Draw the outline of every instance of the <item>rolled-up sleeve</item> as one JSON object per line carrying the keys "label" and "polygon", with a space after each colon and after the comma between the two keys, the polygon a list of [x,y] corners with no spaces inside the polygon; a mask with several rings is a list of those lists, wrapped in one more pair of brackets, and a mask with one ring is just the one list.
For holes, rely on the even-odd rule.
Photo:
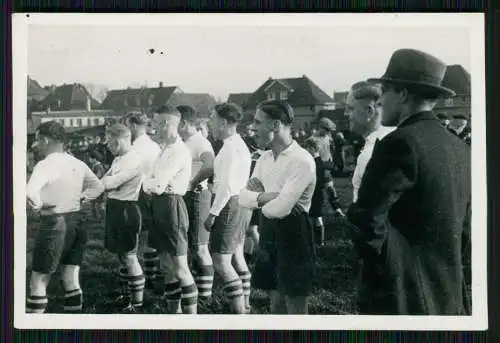
{"label": "rolled-up sleeve", "polygon": [[295,206],[306,189],[312,182],[316,183],[316,174],[314,164],[309,163],[305,159],[292,169],[291,172],[285,181],[282,189],[279,194],[279,196],[262,207],[262,214],[269,219],[279,218],[283,218],[290,214],[294,206]]}

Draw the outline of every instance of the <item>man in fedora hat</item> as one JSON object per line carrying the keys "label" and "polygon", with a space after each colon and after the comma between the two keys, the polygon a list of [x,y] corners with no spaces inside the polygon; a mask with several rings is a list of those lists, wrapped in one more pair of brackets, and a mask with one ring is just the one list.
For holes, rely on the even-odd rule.
{"label": "man in fedora hat", "polygon": [[376,144],[371,158],[366,168],[358,194],[358,198],[348,211],[348,218],[356,227],[353,233],[353,240],[357,251],[363,262],[359,299],[360,312],[364,314],[437,315],[464,315],[469,313],[468,303],[465,299],[463,260],[470,231],[471,172],[469,147],[443,128],[432,111],[439,97],[454,95],[453,91],[440,86],[447,66],[435,57],[417,50],[403,49],[393,53],[384,77],[371,80],[382,84],[382,94],[378,102],[382,108],[382,124],[386,126],[397,126],[396,130],[386,136]]}

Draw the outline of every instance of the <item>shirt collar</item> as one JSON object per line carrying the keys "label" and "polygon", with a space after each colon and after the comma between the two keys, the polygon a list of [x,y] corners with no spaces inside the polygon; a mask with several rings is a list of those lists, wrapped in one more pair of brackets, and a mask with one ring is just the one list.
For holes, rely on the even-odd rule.
{"label": "shirt collar", "polygon": [[365,139],[366,143],[373,144],[375,144],[376,140],[379,139],[387,133],[391,131],[392,128],[383,126],[380,126],[379,128],[368,135]]}

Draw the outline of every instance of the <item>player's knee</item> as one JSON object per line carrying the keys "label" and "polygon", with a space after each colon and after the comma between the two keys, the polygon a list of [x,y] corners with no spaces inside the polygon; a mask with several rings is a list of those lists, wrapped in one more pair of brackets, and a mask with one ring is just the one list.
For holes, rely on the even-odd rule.
{"label": "player's knee", "polygon": [[138,263],[137,255],[135,254],[120,254],[119,257],[120,263],[127,268],[136,265],[136,263]]}

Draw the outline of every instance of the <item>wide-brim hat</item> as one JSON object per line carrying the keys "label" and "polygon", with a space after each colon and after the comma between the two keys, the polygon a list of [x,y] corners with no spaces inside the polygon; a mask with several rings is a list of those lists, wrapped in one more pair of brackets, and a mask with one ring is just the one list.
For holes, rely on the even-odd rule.
{"label": "wide-brim hat", "polygon": [[399,49],[394,52],[391,57],[387,68],[383,76],[379,78],[374,78],[368,79],[369,82],[407,85],[420,92],[430,95],[448,97],[452,97],[456,95],[454,91],[441,85],[447,68],[446,64],[437,58],[427,53],[418,50],[410,49]]}

